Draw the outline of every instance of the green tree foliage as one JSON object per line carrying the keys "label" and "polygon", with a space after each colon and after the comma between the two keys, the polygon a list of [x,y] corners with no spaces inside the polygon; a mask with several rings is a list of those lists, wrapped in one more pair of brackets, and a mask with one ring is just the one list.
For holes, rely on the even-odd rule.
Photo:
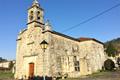
{"label": "green tree foliage", "polygon": [[[120,38],[118,38],[105,42],[106,49],[108,47],[109,49],[109,45],[111,48],[111,46],[115,48],[112,50],[116,49],[117,51],[117,53],[113,54],[113,56],[119,54],[118,52],[120,51]],[[108,51],[113,52],[108,49],[107,52],[110,52]],[[112,55],[110,54],[109,54],[110,56]],[[107,54],[108,54],[109,53],[107,53]]]}
{"label": "green tree foliage", "polygon": [[109,43],[107,46],[106,52],[109,57],[112,57],[110,56],[115,57],[117,52],[117,51],[113,45],[111,44],[113,43]]}

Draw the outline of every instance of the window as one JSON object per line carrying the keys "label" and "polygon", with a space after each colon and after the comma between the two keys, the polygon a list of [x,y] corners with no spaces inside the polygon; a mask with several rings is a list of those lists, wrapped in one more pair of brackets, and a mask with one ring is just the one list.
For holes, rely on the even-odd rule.
{"label": "window", "polygon": [[74,63],[76,60],[77,62],[77,57],[75,55],[73,58]]}
{"label": "window", "polygon": [[30,20],[33,20],[33,11],[31,11],[29,17]]}
{"label": "window", "polygon": [[80,71],[80,69],[79,64],[80,66],[79,61],[77,61],[77,56],[74,56],[73,58],[75,71]]}
{"label": "window", "polygon": [[80,61],[75,61],[74,63],[75,71],[80,71],[79,62]]}
{"label": "window", "polygon": [[37,15],[37,19],[40,20],[40,12],[38,10]]}
{"label": "window", "polygon": [[39,15],[40,13],[38,10],[37,14]]}
{"label": "window", "polygon": [[33,20],[33,16],[31,15],[29,16],[30,20]]}
{"label": "window", "polygon": [[36,18],[39,20],[40,20],[40,17]]}
{"label": "window", "polygon": [[33,11],[31,11],[30,14],[33,15]]}

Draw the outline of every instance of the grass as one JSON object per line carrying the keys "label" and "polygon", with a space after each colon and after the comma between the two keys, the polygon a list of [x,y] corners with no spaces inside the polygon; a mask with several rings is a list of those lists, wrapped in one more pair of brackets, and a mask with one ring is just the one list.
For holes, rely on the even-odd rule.
{"label": "grass", "polygon": [[[101,72],[99,71],[92,74],[88,75],[86,75],[85,78],[96,78],[104,75],[108,76],[111,72],[115,72],[113,71],[103,71]],[[82,77],[78,78],[73,78],[61,79],[59,80],[80,80],[81,78]]]}
{"label": "grass", "polygon": [[93,78],[105,75],[109,75],[111,72],[115,72],[115,70],[111,71],[103,71],[101,72],[99,71],[89,75],[86,76],[91,77],[95,77]]}
{"label": "grass", "polygon": [[14,74],[10,71],[0,71],[0,79],[3,79],[14,78]]}
{"label": "grass", "polygon": [[108,72],[109,71],[105,71],[101,72],[96,72],[92,74],[86,76],[93,77],[97,77],[102,75],[106,75]]}

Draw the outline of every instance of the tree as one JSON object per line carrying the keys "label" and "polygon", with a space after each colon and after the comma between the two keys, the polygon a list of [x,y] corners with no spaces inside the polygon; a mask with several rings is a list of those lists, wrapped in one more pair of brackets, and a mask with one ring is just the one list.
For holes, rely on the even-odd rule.
{"label": "tree", "polygon": [[109,43],[107,46],[106,52],[109,57],[112,57],[110,56],[115,57],[117,52],[117,51],[113,45],[111,44],[113,43]]}

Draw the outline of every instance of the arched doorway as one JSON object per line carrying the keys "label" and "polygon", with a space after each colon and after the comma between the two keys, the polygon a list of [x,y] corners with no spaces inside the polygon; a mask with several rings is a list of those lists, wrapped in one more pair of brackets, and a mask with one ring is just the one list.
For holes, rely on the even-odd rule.
{"label": "arched doorway", "polygon": [[29,63],[29,76],[32,77],[34,76],[34,63]]}

